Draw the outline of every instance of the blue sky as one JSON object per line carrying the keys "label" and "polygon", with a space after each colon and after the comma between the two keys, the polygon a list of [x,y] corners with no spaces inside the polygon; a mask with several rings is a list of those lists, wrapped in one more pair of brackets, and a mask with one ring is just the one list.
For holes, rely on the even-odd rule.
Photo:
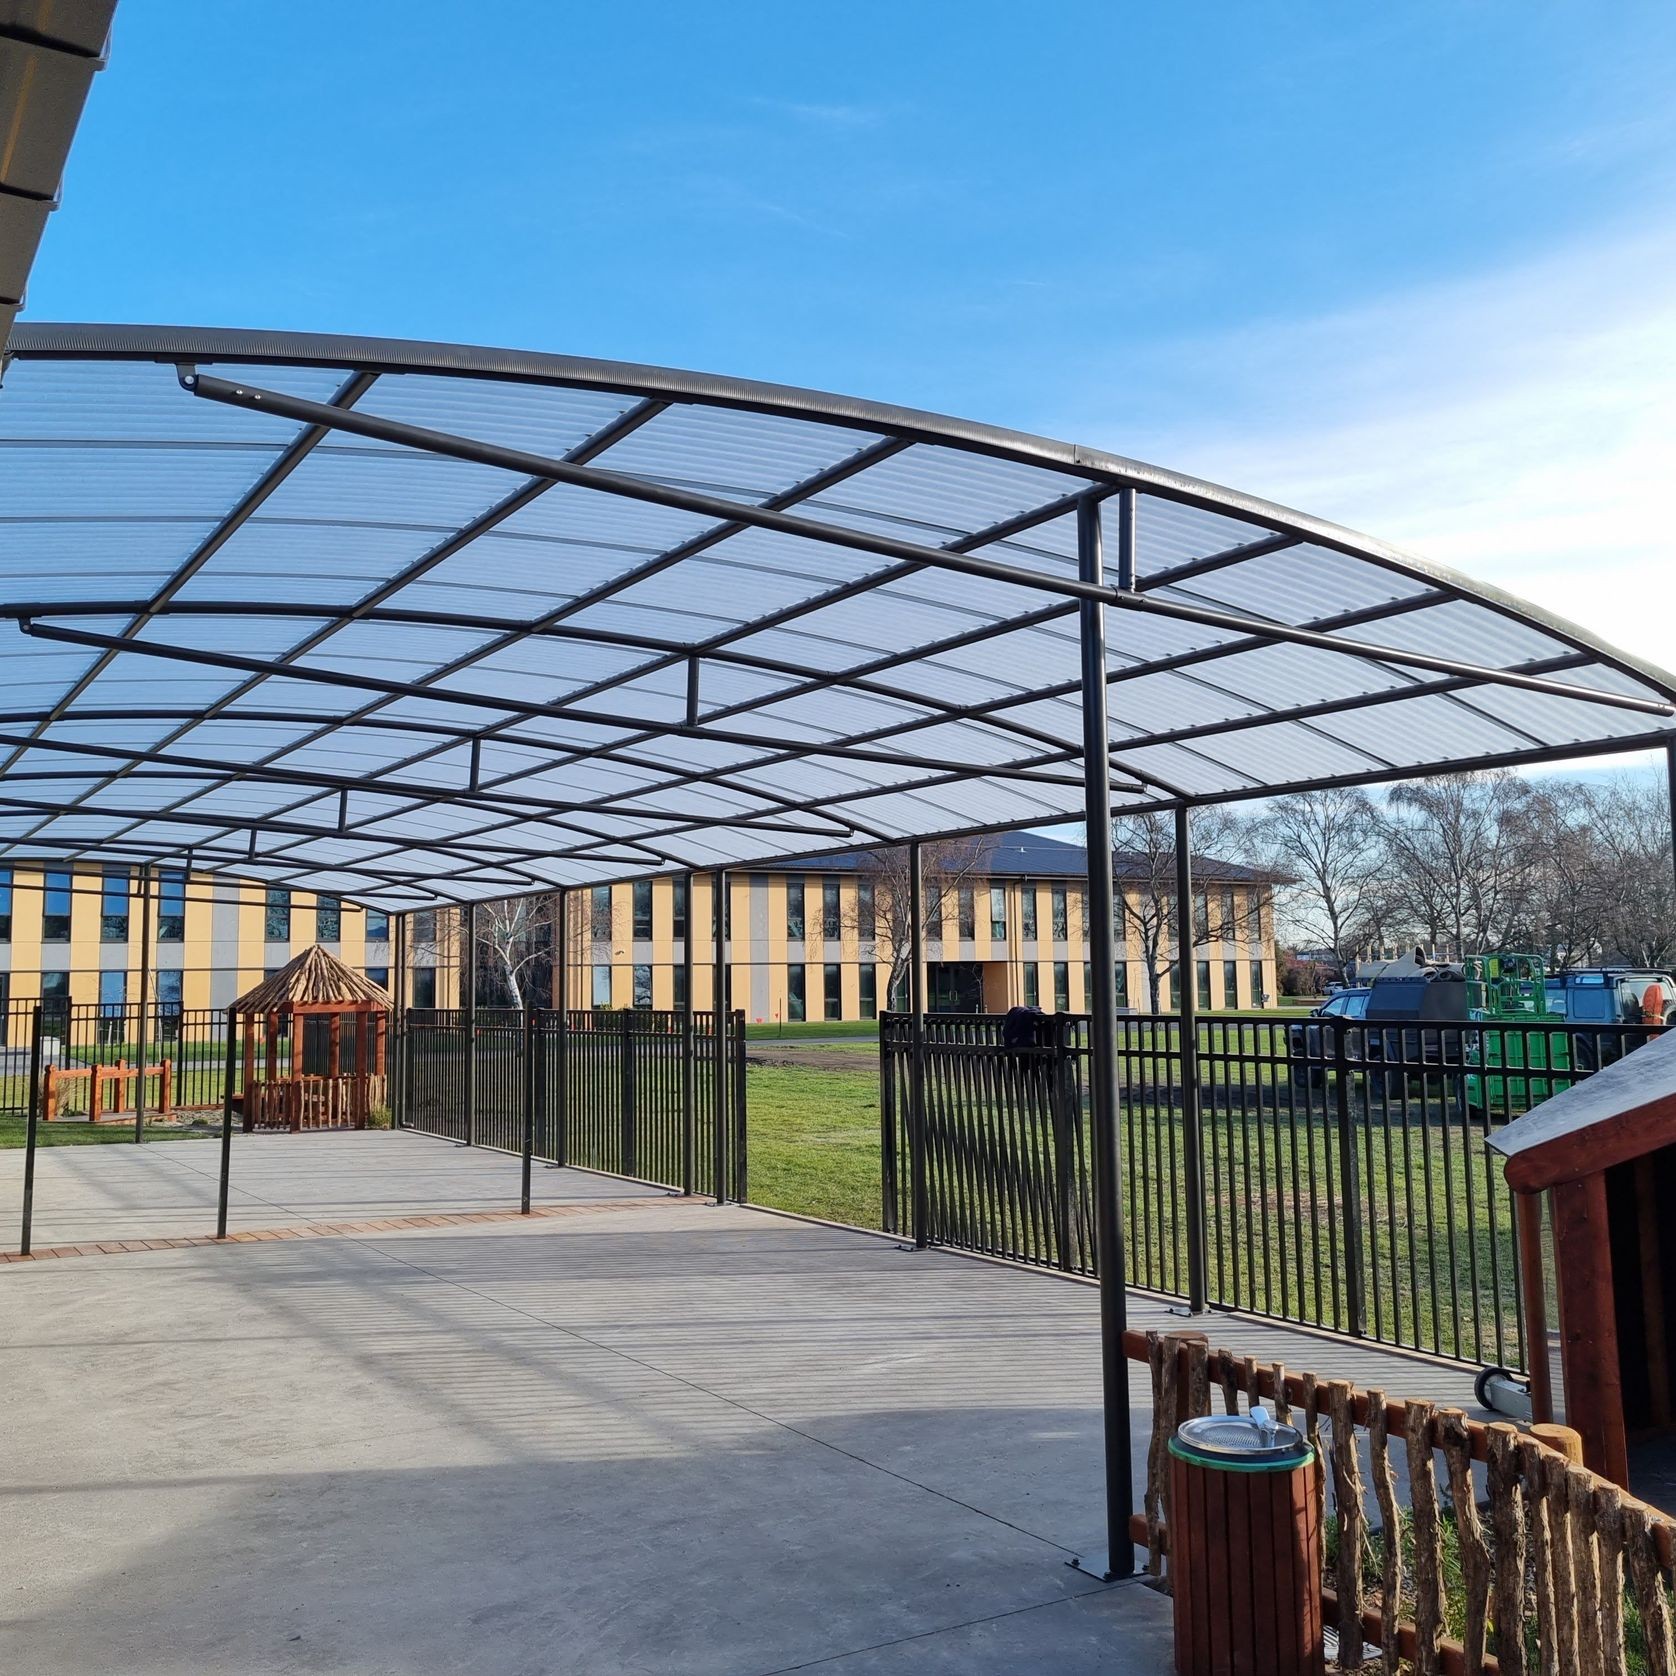
{"label": "blue sky", "polygon": [[504,343],[718,370],[846,391],[1086,440],[1332,515],[1535,597],[1666,663],[1676,662],[1649,602],[1670,603],[1672,558],[1662,500],[1676,422],[1675,6],[1591,3],[1305,4],[668,4],[401,0],[122,0],[109,70],[98,80],[31,288],[28,317],[254,325]]}

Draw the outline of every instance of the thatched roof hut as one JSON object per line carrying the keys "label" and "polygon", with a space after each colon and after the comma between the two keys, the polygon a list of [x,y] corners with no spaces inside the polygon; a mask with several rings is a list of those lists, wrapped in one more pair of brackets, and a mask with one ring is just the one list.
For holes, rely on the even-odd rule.
{"label": "thatched roof hut", "polygon": [[392,1008],[393,1000],[385,990],[316,943],[234,1001],[231,1009],[238,1014],[258,1014],[306,1011],[354,1011]]}

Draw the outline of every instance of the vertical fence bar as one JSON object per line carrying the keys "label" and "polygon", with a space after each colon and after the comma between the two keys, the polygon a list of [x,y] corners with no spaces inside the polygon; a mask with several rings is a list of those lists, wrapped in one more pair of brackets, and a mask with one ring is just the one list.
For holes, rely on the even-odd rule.
{"label": "vertical fence bar", "polygon": [[681,1097],[681,1191],[689,1197],[694,1191],[696,1172],[696,1078],[694,1012],[694,872],[688,871],[682,883],[685,899],[682,958],[683,1002],[681,1021],[682,1054],[680,1087]]}
{"label": "vertical fence bar", "polygon": [[714,875],[713,1033],[714,1037],[712,1124],[714,1198],[718,1205],[726,1203],[727,1189],[726,1169],[728,1093],[727,1021],[728,1011],[726,950],[728,873],[719,868]]}
{"label": "vertical fence bar", "polygon": [[216,1239],[226,1239],[227,1232],[236,1058],[236,1013],[230,1006],[226,1014],[226,1043],[224,1069]]}
{"label": "vertical fence bar", "polygon": [[926,974],[924,959],[924,886],[922,845],[917,839],[909,844],[910,1015],[911,1019],[908,1131],[910,1174],[910,1216],[915,1248],[924,1250],[929,1244],[926,1113],[925,1092],[926,1070],[925,1034]]}
{"label": "vertical fence bar", "polygon": [[147,863],[140,868],[141,908],[141,938],[139,980],[138,1063],[135,1100],[135,1143],[143,1143],[146,1085],[146,1063],[148,1054],[147,1006],[151,980],[150,976],[152,931],[151,865]]}
{"label": "vertical fence bar", "polygon": [[735,1028],[731,1043],[732,1057],[732,1119],[734,1134],[733,1171],[735,1199],[742,1204],[748,1201],[748,1155],[745,1010],[739,1009],[734,1012]]}
{"label": "vertical fence bar", "polygon": [[[1122,1203],[1122,1158],[1119,1150],[1115,978],[1113,843],[1109,774],[1109,737],[1104,606],[1094,598],[1079,602],[1089,940],[1092,999],[1089,1033],[1090,1116],[1095,1160],[1097,1248],[1101,1330],[1107,1548],[1103,1564],[1086,1566],[1108,1577],[1131,1575],[1135,1566],[1128,1521],[1133,1507],[1128,1369],[1124,1349],[1126,1314]],[[1104,579],[1101,501],[1089,494],[1077,503],[1077,537],[1080,580],[1100,586]],[[1132,577],[1135,547],[1135,490],[1120,491],[1120,575]]]}
{"label": "vertical fence bar", "polygon": [[1190,810],[1184,806],[1175,811],[1175,836],[1177,983],[1176,1006],[1180,1044],[1185,1202],[1189,1307],[1195,1314],[1208,1310],[1208,1274],[1206,1216],[1206,1183],[1201,1080],[1197,1033],[1197,948],[1193,896]]}
{"label": "vertical fence bar", "polygon": [[552,1114],[553,1138],[552,1154],[555,1165],[562,1167],[567,1163],[569,1154],[569,1113],[570,1040],[568,999],[569,989],[569,890],[560,890],[558,904],[558,936],[560,951],[559,1002],[557,1013],[557,1036],[555,1107]]}
{"label": "vertical fence bar", "polygon": [[1336,1083],[1336,1123],[1339,1158],[1339,1189],[1343,1222],[1342,1251],[1348,1332],[1354,1337],[1364,1337],[1364,1284],[1360,1197],[1354,1128],[1351,1114],[1352,1075],[1346,1040],[1348,1028],[1343,1018],[1332,1019],[1334,1043],[1334,1072]]}
{"label": "vertical fence bar", "polygon": [[628,1176],[637,1176],[639,1172],[639,1135],[635,1024],[640,1015],[632,1011],[626,1011],[618,1015],[619,1089],[619,1108],[620,1132],[619,1153],[621,1172]]}
{"label": "vertical fence bar", "polygon": [[476,1144],[478,1137],[478,1113],[477,970],[477,904],[473,901],[464,909],[463,954],[465,965],[463,977],[463,1004],[465,1013],[466,1037],[465,1093],[466,1105],[466,1145]]}
{"label": "vertical fence bar", "polygon": [[1676,740],[1669,740],[1666,745],[1667,789],[1668,807],[1671,843],[1671,857],[1673,872],[1676,872]]}
{"label": "vertical fence bar", "polygon": [[19,1253],[27,1257],[31,1251],[35,1170],[41,1102],[43,1039],[43,1008],[38,1001],[32,1011],[28,1104]]}
{"label": "vertical fence bar", "polygon": [[537,1057],[540,1034],[537,1024],[537,1009],[527,1003],[523,1012],[523,1058],[521,1176],[520,1213],[526,1216],[531,1212],[531,1182],[537,1102],[540,1079]]}
{"label": "vertical fence bar", "polygon": [[393,1128],[406,1126],[408,1113],[405,997],[406,993],[407,913],[394,915],[392,986],[393,1012],[392,1027],[393,1039],[387,1050],[387,1073],[390,1077],[392,1121]]}

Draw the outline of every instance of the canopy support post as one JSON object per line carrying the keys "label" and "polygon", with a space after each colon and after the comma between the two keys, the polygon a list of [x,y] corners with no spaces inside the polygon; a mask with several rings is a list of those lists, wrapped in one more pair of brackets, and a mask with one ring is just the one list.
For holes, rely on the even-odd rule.
{"label": "canopy support post", "polygon": [[[1676,874],[1676,739],[1671,739],[1666,745],[1667,787],[1670,819],[1673,874]],[[1676,883],[1675,876],[1672,883]]]}
{"label": "canopy support post", "polygon": [[713,1187],[715,1203],[720,1207],[727,1199],[728,1061],[727,1032],[728,1013],[727,950],[727,910],[729,876],[725,869],[717,869],[713,876],[714,955],[713,960],[713,1095],[712,1099]]}
{"label": "canopy support post", "polygon": [[[234,1097],[234,1084],[237,1059],[236,1033],[237,1017],[235,1009],[230,1006],[226,1014],[226,1051],[225,1056],[216,1238],[223,1241],[227,1236]],[[246,1099],[251,1099],[251,1092],[247,1087]],[[300,1029],[296,1039],[300,1047]],[[271,1078],[272,1066],[270,1057],[269,1074]]]}
{"label": "canopy support post", "polygon": [[152,870],[149,862],[142,865],[139,876],[141,896],[141,939],[139,977],[139,1002],[137,1044],[138,1066],[136,1080],[134,1141],[143,1144],[146,1088],[146,1064],[148,1053],[147,1008],[151,983],[152,923]]}
{"label": "canopy support post", "polygon": [[407,989],[406,971],[409,915],[404,912],[391,916],[390,926],[393,930],[392,967],[393,1039],[387,1048],[387,1066],[393,1127],[405,1126],[406,1118],[405,1053],[406,1035],[405,1000]]}
{"label": "canopy support post", "polygon": [[474,900],[464,908],[464,945],[463,1004],[466,1017],[466,1145],[476,1144],[478,1135],[477,1044],[477,904]]}
{"label": "canopy support post", "polygon": [[[1109,1579],[1133,1574],[1134,1550],[1128,1527],[1133,1505],[1129,1372],[1124,1350],[1126,1314],[1121,1165],[1118,1132],[1117,1046],[1114,980],[1114,869],[1107,704],[1104,608],[1096,596],[1079,605],[1091,990],[1089,1038],[1090,1111],[1094,1162],[1104,1435],[1104,1482],[1108,1550],[1071,1561],[1079,1569]],[[1077,503],[1078,574],[1085,585],[1103,586],[1103,544],[1100,501],[1089,495]]]}
{"label": "canopy support post", "polygon": [[925,1081],[926,1061],[925,1045],[926,969],[924,958],[924,904],[923,847],[920,840],[909,843],[909,901],[911,1045],[908,1124],[910,1156],[910,1215],[915,1250],[925,1250],[929,1244],[929,1203],[926,1149]]}
{"label": "canopy support post", "polygon": [[681,967],[683,981],[681,1101],[682,1146],[681,1189],[684,1196],[693,1195],[696,1172],[696,1081],[694,999],[694,873],[690,870],[682,877],[681,886],[684,896]]}
{"label": "canopy support post", "polygon": [[1186,1227],[1189,1309],[1196,1315],[1208,1310],[1208,1277],[1201,1088],[1197,1036],[1197,948],[1192,865],[1190,809],[1184,805],[1175,810],[1177,993],[1175,997],[1180,1049],[1184,1165],[1186,1180]]}

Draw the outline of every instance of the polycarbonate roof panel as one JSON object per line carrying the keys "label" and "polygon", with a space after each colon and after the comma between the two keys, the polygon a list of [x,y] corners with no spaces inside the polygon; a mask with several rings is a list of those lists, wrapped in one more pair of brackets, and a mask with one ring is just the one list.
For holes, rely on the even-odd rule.
{"label": "polycarbonate roof panel", "polygon": [[1337,527],[1208,484],[1096,451],[866,402],[643,367],[441,345],[164,328],[21,327],[0,397],[0,864],[107,857],[209,867],[398,908],[623,876],[634,869],[732,863],[1082,815],[1077,496],[1093,498],[1103,538],[1113,802],[1137,809],[1663,741],[1671,726],[1673,679],[1520,602]]}

